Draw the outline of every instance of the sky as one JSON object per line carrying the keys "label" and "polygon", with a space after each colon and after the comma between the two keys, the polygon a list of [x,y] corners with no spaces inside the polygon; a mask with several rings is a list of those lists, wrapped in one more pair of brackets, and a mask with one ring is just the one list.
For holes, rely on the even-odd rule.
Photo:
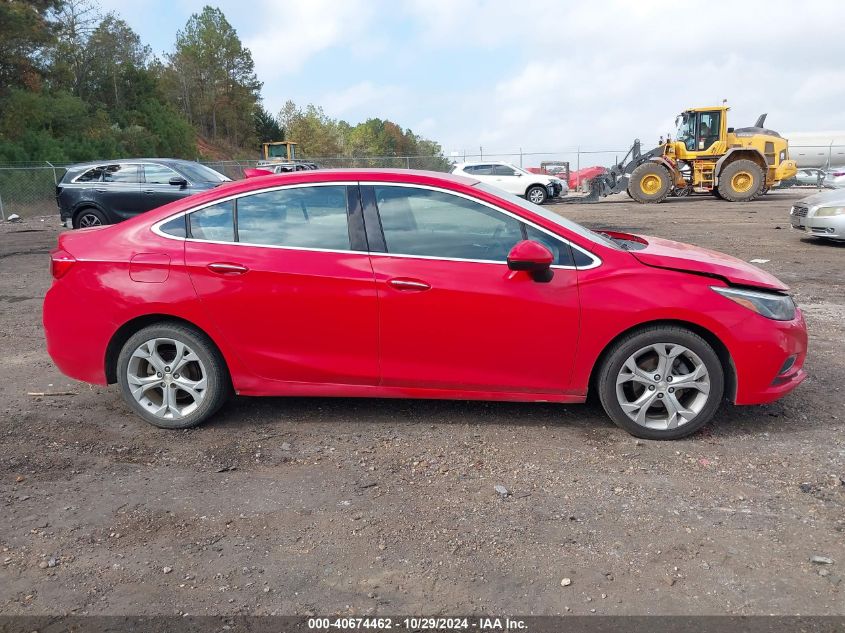
{"label": "sky", "polygon": [[638,137],[647,149],[657,144],[659,136],[673,130],[675,116],[685,108],[728,103],[731,126],[752,125],[759,114],[768,112],[767,127],[783,132],[845,130],[845,3],[840,0],[678,2],[674,0],[605,0],[597,2],[550,0],[227,0],[99,0],[104,10],[117,12],[159,56],[172,50],[177,30],[207,3],[220,8],[253,55],[266,108],[276,114],[287,100],[322,106],[328,115],[355,123],[371,117],[386,118],[442,144],[446,155],[518,153],[564,153],[573,149],[623,151]]}

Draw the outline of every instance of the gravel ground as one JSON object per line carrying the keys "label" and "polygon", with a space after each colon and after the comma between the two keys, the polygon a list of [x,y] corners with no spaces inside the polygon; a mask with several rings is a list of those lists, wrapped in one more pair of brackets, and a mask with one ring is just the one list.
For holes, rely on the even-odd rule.
{"label": "gravel ground", "polygon": [[[592,227],[610,227],[686,241],[742,257],[770,259],[762,266],[791,285],[810,326],[809,379],[792,395],[767,407],[723,407],[712,426],[686,440],[665,443],[638,441],[611,425],[598,406],[330,399],[236,399],[205,427],[176,433],[154,429],[130,414],[115,389],[76,384],[61,376],[46,355],[40,320],[41,300],[50,282],[47,255],[60,229],[54,216],[0,226],[0,508],[0,614],[398,614],[402,613],[641,614],[845,614],[845,390],[845,246],[813,242],[788,229],[788,207],[802,192],[774,192],[751,204],[728,204],[707,197],[671,200],[659,206],[639,206],[622,196],[593,205],[557,206],[561,212]],[[29,392],[72,392],[72,396],[30,396]],[[830,558],[833,564],[811,562],[813,555]]]}

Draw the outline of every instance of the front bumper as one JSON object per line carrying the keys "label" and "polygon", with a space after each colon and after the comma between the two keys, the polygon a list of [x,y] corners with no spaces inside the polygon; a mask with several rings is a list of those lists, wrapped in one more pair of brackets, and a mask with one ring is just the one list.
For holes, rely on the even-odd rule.
{"label": "front bumper", "polygon": [[790,216],[791,228],[804,232],[806,236],[839,240],[845,240],[845,215],[822,217],[816,217],[813,215],[801,216],[795,214],[795,207]]}
{"label": "front bumper", "polygon": [[[803,314],[796,307],[796,317],[790,321],[774,321],[755,314],[732,327],[733,349],[729,349],[736,370],[737,386],[734,402],[739,405],[761,404],[777,400],[795,389],[807,377],[803,367],[806,358],[808,337]],[[787,360],[793,358],[791,364],[784,370]]]}

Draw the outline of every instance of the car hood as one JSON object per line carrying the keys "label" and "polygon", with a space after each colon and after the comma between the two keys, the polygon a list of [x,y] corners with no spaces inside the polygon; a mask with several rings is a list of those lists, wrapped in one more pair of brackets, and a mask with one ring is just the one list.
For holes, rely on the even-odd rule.
{"label": "car hood", "polygon": [[809,196],[798,201],[798,203],[811,207],[823,204],[845,205],[845,190],[839,189],[835,189],[822,192]]}
{"label": "car hood", "polygon": [[679,242],[655,237],[621,233],[610,231],[602,231],[613,239],[625,242],[630,253],[641,263],[649,266],[721,278],[733,285],[749,286],[781,291],[787,291],[789,287],[772,275],[742,260],[722,253]]}

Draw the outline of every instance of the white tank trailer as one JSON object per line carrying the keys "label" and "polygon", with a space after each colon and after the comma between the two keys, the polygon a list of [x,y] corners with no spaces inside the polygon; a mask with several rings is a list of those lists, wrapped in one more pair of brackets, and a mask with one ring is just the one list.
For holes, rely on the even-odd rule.
{"label": "white tank trailer", "polygon": [[798,132],[781,134],[789,143],[789,157],[797,162],[797,168],[818,168],[825,169],[831,167],[845,166],[845,131],[827,131],[823,132]]}

